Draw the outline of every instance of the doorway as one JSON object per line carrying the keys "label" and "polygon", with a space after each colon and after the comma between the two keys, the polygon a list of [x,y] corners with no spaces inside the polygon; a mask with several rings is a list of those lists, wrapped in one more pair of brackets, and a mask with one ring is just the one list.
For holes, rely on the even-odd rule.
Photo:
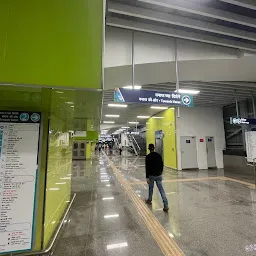
{"label": "doorway", "polygon": [[86,141],[75,141],[73,144],[73,148],[72,157],[74,160],[85,160],[86,158]]}
{"label": "doorway", "polygon": [[196,141],[196,137],[190,136],[183,136],[179,139],[181,139],[181,168],[184,169],[198,169],[197,154],[197,148]]}
{"label": "doorway", "polygon": [[155,133],[155,151],[161,155],[163,158],[163,131],[161,130],[157,131]]}
{"label": "doorway", "polygon": [[214,137],[206,137],[206,144],[207,160],[208,168],[216,168],[216,163],[215,146],[215,142]]}

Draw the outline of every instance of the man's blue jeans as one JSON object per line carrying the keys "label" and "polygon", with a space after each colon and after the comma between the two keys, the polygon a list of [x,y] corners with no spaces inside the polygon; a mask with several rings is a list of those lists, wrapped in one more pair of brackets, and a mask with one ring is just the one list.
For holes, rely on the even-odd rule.
{"label": "man's blue jeans", "polygon": [[149,176],[149,182],[150,180],[149,187],[149,195],[148,200],[151,201],[152,201],[154,186],[155,181],[156,183],[162,198],[164,206],[168,206],[168,202],[164,189],[162,185],[162,176]]}

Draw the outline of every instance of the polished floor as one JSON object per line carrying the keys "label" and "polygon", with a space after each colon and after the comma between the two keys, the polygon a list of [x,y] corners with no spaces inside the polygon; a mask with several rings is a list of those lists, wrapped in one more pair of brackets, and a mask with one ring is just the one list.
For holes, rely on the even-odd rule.
{"label": "polished floor", "polygon": [[[219,170],[190,171],[178,172],[166,168],[164,172],[164,186],[169,202],[170,211],[166,214],[162,210],[162,203],[157,189],[155,189],[152,207],[144,206],[143,199],[147,198],[147,186],[145,182],[145,174],[144,157],[139,157],[111,155],[107,156],[102,154],[89,161],[78,161],[73,163],[72,191],[78,194],[71,211],[70,216],[59,240],[54,255],[76,256],[117,255],[188,255],[199,256],[256,255],[256,192],[252,185],[253,180],[243,180],[238,174],[230,175],[229,171]],[[167,233],[169,239],[165,238]]]}

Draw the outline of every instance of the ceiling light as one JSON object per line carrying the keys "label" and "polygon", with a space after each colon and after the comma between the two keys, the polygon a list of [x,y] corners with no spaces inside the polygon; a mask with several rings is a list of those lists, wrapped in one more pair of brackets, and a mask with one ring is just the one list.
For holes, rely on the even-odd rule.
{"label": "ceiling light", "polygon": [[131,127],[120,127],[123,129],[129,129]]}
{"label": "ceiling light", "polygon": [[187,89],[178,89],[180,90],[175,90],[175,92],[177,92],[185,94],[191,94],[195,95],[200,93],[200,91],[199,90]]}
{"label": "ceiling light", "polygon": [[127,122],[130,124],[139,124],[139,122],[135,122],[131,121],[133,122]]}
{"label": "ceiling light", "polygon": [[120,243],[107,245],[107,248],[108,250],[113,249],[125,247],[129,246],[128,245],[128,243],[126,242],[122,243]]}
{"label": "ceiling light", "polygon": [[66,177],[62,178],[59,179],[63,180],[70,180],[72,178],[70,177]]}
{"label": "ceiling light", "polygon": [[115,214],[111,215],[105,215],[104,218],[106,219],[111,218],[115,218],[119,217],[119,214]]}
{"label": "ceiling light", "polygon": [[116,122],[112,121],[105,121],[102,123],[109,124],[114,124]]}
{"label": "ceiling light", "polygon": [[120,104],[108,104],[109,107],[113,107],[126,108],[127,106],[128,105]]}
{"label": "ceiling light", "polygon": [[75,104],[72,102],[64,102],[67,104]]}
{"label": "ceiling light", "polygon": [[101,182],[109,182],[109,179],[103,179],[105,180],[101,180]]}
{"label": "ceiling light", "polygon": [[49,190],[53,191],[57,191],[61,188],[50,188]]}
{"label": "ceiling light", "polygon": [[142,119],[146,119],[151,117],[148,116],[137,116],[137,118]]}
{"label": "ceiling light", "polygon": [[54,183],[57,185],[65,185],[66,183],[67,182],[64,182],[60,183]]}
{"label": "ceiling light", "polygon": [[56,93],[61,94],[65,93],[61,91],[56,91]]}
{"label": "ceiling light", "polygon": [[74,108],[74,106],[71,106],[71,108]]}
{"label": "ceiling light", "polygon": [[108,114],[104,116],[109,117],[117,118],[121,116],[120,115],[116,115]]}
{"label": "ceiling light", "polygon": [[141,86],[137,85],[134,86],[130,85],[129,86],[125,86],[122,88],[127,89],[133,90],[132,89],[136,90],[140,90],[141,88]]}
{"label": "ceiling light", "polygon": [[114,197],[104,197],[106,198],[102,198],[102,200],[114,200]]}
{"label": "ceiling light", "polygon": [[154,116],[151,118],[156,119],[163,119],[165,117],[160,117]]}
{"label": "ceiling light", "polygon": [[151,109],[161,109],[164,110],[169,108],[167,107],[155,106],[151,106]]}

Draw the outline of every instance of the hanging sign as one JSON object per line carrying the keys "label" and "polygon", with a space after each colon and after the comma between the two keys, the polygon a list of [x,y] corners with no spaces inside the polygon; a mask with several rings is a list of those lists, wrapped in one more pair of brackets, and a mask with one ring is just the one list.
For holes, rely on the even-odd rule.
{"label": "hanging sign", "polygon": [[240,118],[235,117],[231,117],[230,120],[230,124],[239,125],[243,124],[250,125],[256,125],[256,119]]}
{"label": "hanging sign", "polygon": [[40,113],[31,112],[8,111],[0,111],[0,253],[8,253],[32,250],[35,203],[35,198],[38,164],[38,155],[39,133],[41,117]]}
{"label": "hanging sign", "polygon": [[161,105],[179,106],[192,107],[194,106],[193,101],[193,97],[192,95],[176,93],[177,92],[161,92],[157,91],[141,90],[132,90],[121,88],[115,88],[114,95],[114,100],[115,102],[124,103],[141,103]]}

